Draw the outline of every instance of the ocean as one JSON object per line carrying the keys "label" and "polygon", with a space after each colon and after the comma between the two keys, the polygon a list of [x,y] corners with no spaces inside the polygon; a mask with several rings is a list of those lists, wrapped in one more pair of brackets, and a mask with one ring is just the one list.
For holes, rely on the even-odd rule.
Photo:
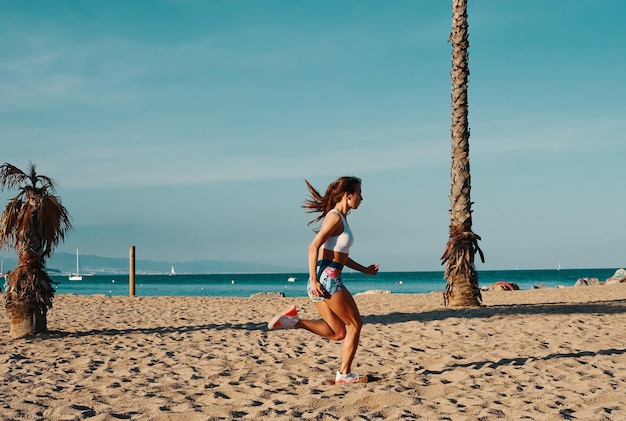
{"label": "ocean", "polygon": [[[283,273],[279,274],[219,274],[135,275],[135,296],[201,296],[248,297],[257,293],[277,292],[282,293],[287,297],[306,297],[306,282],[309,274],[301,273]],[[352,294],[373,290],[388,290],[395,294],[418,294],[444,290],[446,284],[442,271],[426,272],[382,272],[375,276],[370,276],[355,272],[345,271],[342,276],[343,281]],[[515,270],[495,271],[478,271],[479,286],[488,286],[498,281],[514,282],[523,290],[541,286],[552,288],[559,286],[573,286],[579,278],[594,277],[604,281],[613,275],[617,268],[609,269]],[[129,295],[129,275],[95,275],[84,276],[82,281],[69,281],[67,276],[50,276],[57,283],[56,288],[57,294],[76,294],[83,295],[102,294],[114,296]],[[288,278],[295,278],[295,282],[290,282]]]}

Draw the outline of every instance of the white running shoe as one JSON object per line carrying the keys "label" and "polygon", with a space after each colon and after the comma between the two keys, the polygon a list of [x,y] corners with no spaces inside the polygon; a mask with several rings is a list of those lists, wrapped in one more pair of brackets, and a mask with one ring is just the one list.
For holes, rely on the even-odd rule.
{"label": "white running shoe", "polygon": [[338,371],[336,374],[335,384],[355,383],[359,382],[359,377],[353,373],[343,374],[342,373]]}
{"label": "white running shoe", "polygon": [[300,319],[297,313],[296,305],[292,305],[282,311],[277,315],[272,318],[268,323],[268,329],[272,330],[279,329],[289,329],[294,328]]}

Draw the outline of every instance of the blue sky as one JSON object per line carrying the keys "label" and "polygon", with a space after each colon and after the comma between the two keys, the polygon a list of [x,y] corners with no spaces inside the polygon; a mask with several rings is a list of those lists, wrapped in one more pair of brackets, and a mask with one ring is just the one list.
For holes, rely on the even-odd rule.
{"label": "blue sky", "polygon": [[[300,208],[307,194],[304,178],[321,190],[341,174],[362,177],[364,204],[348,218],[356,237],[351,257],[364,264],[379,263],[382,271],[438,270],[448,235],[450,151],[450,54],[451,2],[442,0],[244,1],[177,0],[135,1],[0,1],[0,160],[25,168],[30,161],[60,184],[58,193],[73,216],[74,230],[57,250],[126,258],[130,244],[136,246],[137,258],[178,262],[198,259],[261,262],[306,269],[306,248],[312,237],[311,216]],[[501,269],[622,267],[626,265],[624,238],[626,234],[623,160],[626,156],[626,57],[624,53],[626,3],[621,0],[526,1],[470,0],[470,148],[474,231],[481,236],[487,263],[477,263],[478,270]],[[0,192],[1,202],[16,193]]]}

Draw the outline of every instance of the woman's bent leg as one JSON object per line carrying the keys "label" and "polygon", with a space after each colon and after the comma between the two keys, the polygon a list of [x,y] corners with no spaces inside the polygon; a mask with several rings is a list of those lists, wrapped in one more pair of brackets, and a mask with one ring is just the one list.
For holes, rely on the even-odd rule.
{"label": "woman's bent leg", "polygon": [[346,332],[346,328],[345,324],[329,307],[327,303],[328,299],[322,302],[316,302],[314,303],[323,320],[324,321],[306,320],[301,319],[296,326],[297,328],[301,328],[326,338],[337,341],[344,339]]}

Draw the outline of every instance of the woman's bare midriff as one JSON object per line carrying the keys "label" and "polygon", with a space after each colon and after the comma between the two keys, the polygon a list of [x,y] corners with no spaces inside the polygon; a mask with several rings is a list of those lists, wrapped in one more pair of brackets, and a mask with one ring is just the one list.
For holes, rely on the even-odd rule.
{"label": "woman's bare midriff", "polygon": [[322,248],[318,254],[318,260],[328,260],[337,262],[343,265],[345,265],[347,261],[349,256],[348,254]]}

